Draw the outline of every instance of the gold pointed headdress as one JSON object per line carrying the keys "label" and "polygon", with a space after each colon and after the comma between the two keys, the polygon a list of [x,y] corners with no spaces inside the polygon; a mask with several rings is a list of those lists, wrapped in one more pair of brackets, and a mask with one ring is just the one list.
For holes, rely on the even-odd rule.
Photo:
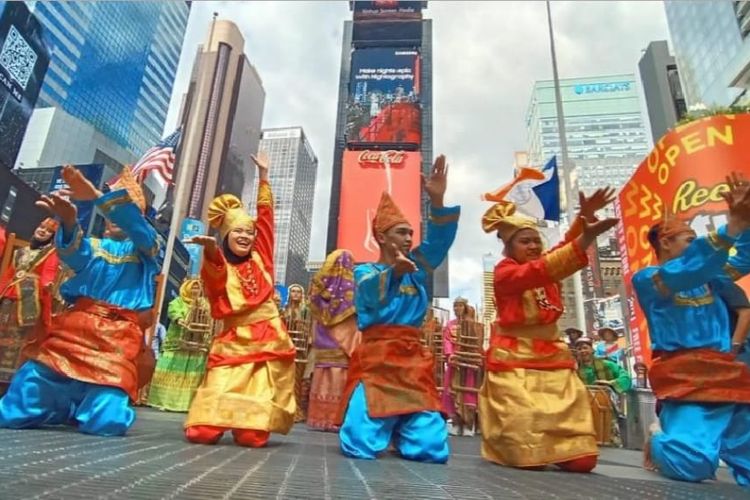
{"label": "gold pointed headdress", "polygon": [[381,197],[373,223],[373,233],[384,233],[396,225],[409,222],[392,198],[388,193],[384,191]]}
{"label": "gold pointed headdress", "polygon": [[533,218],[516,213],[516,207],[512,202],[504,201],[496,203],[486,211],[482,218],[482,228],[487,233],[497,231],[498,235],[503,242],[507,245],[515,234],[522,229],[531,229],[538,230],[536,222]]}
{"label": "gold pointed headdress", "polygon": [[208,208],[208,221],[210,226],[219,231],[222,242],[229,232],[234,229],[242,227],[251,229],[255,229],[255,219],[248,214],[242,202],[236,196],[229,194],[225,194],[214,198]]}
{"label": "gold pointed headdress", "polygon": [[119,179],[109,187],[113,190],[120,189],[125,189],[128,193],[132,201],[140,208],[141,212],[145,212],[146,208],[146,200],[141,186],[132,173],[130,167],[126,165],[122,170]]}

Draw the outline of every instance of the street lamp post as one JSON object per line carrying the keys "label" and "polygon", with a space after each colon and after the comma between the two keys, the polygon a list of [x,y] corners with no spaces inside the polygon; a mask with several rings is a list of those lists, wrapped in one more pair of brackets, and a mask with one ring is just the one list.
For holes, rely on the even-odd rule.
{"label": "street lamp post", "polygon": [[[573,224],[575,216],[573,206],[575,195],[572,191],[571,179],[572,167],[568,154],[567,140],[559,77],[558,72],[551,12],[550,1],[546,0],[546,5],[549,33],[556,103],[556,110],[562,165],[562,174],[565,192],[567,217],[569,226]],[[578,327],[581,331],[586,331],[586,325],[581,274],[579,270],[573,276],[574,295],[576,314],[576,320]]]}

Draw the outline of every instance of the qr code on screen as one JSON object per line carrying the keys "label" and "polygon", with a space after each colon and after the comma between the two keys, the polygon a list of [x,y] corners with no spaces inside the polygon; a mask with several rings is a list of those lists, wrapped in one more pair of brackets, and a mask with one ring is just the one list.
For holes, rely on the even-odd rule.
{"label": "qr code on screen", "polygon": [[8,72],[12,79],[20,84],[25,89],[29,79],[32,73],[37,59],[37,55],[30,45],[26,41],[12,24],[0,53],[0,65]]}

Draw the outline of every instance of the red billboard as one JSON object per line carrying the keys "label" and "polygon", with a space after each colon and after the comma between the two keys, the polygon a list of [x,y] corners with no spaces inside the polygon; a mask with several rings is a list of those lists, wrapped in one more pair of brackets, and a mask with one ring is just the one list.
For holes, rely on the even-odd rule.
{"label": "red billboard", "polygon": [[418,245],[421,238],[420,226],[421,216],[420,204],[421,188],[420,174],[421,170],[421,153],[401,151],[359,151],[345,150],[343,155],[337,243],[337,247],[350,250],[353,254],[356,262],[365,262],[376,261],[379,256],[379,249],[372,233],[372,222],[383,191],[389,192],[411,224],[414,229],[414,246]]}
{"label": "red billboard", "polygon": [[[686,221],[701,236],[726,222],[726,205],[720,194],[728,189],[724,178],[731,172],[741,172],[750,176],[750,114],[734,115],[720,115],[702,119],[677,127],[661,138],[649,155],[639,166],[619,194],[616,207],[620,223],[617,230],[624,278],[627,294],[632,351],[637,360],[649,362],[651,357],[649,336],[645,317],[633,295],[631,279],[635,272],[657,262],[647,239],[648,228],[664,219],[666,213]],[[750,290],[750,281],[747,277],[738,282],[746,291]]]}
{"label": "red billboard", "polygon": [[366,145],[370,144],[417,145],[421,144],[420,67],[420,56],[418,51],[413,48],[376,47],[356,49],[352,54],[351,76],[347,112],[346,134],[348,144]]}

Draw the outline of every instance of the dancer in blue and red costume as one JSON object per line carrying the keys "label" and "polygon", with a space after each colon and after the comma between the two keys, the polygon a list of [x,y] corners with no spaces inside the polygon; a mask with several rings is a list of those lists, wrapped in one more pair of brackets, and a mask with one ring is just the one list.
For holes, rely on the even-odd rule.
{"label": "dancer in blue and red costume", "polygon": [[[16,373],[6,394],[0,401],[0,427],[20,429],[59,424],[73,424],[83,433],[107,436],[124,435],[134,422],[136,414],[129,402],[137,397],[138,376],[136,363],[144,341],[138,314],[152,309],[155,289],[155,277],[159,270],[158,260],[159,244],[156,233],[144,218],[145,200],[139,186],[126,167],[117,185],[125,187],[103,194],[71,165],[63,168],[63,178],[70,187],[68,191],[43,196],[38,203],[61,219],[61,227],[55,235],[59,258],[76,273],[60,288],[64,299],[73,306],[54,318],[34,358],[24,363]],[[107,219],[107,232],[104,239],[86,237],[77,221],[77,208],[61,195],[68,195],[75,200],[93,201]]]}
{"label": "dancer in blue and red costume", "polygon": [[[649,377],[653,391],[661,403],[660,428],[650,439],[645,450],[647,464],[651,462],[663,475],[675,479],[696,482],[714,478],[721,458],[729,465],[738,484],[750,488],[750,369],[736,358],[737,345],[732,347],[728,311],[720,296],[721,288],[750,271],[750,195],[746,182],[729,178],[730,191],[724,194],[729,206],[728,223],[704,237],[697,238],[695,232],[685,223],[672,218],[651,228],[647,236],[658,258],[658,265],[648,267],[634,274],[633,283],[640,304],[647,318],[654,358]],[[729,251],[734,245],[737,253],[730,258]]]}
{"label": "dancer in blue and red costume", "polygon": [[433,357],[420,343],[420,331],[429,303],[424,284],[430,272],[444,260],[455,237],[460,207],[443,207],[443,199],[447,184],[447,167],[442,154],[436,160],[429,178],[424,180],[424,188],[431,201],[431,211],[426,237],[416,250],[411,251],[413,228],[387,193],[383,193],[373,225],[373,231],[380,248],[379,262],[363,264],[355,268],[355,302],[362,338],[361,343],[351,356],[347,382],[338,420],[344,419],[340,432],[340,443],[343,454],[352,458],[373,459],[387,448],[392,438],[397,449],[404,458],[423,462],[446,463],[449,455],[446,424],[440,412],[442,407],[436,386]]}

